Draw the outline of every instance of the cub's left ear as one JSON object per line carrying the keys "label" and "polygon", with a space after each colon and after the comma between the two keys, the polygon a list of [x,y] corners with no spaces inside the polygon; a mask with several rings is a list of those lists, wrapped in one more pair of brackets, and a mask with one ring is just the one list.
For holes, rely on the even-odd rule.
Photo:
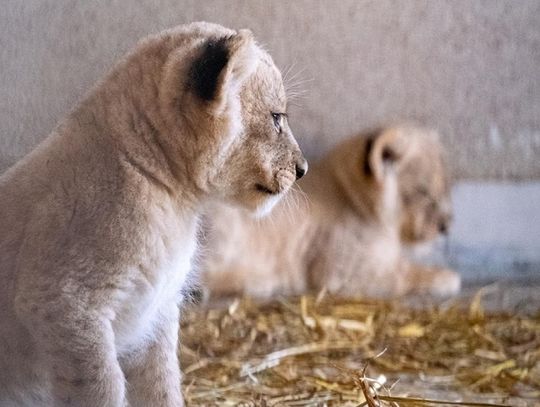
{"label": "cub's left ear", "polygon": [[250,30],[239,30],[237,34],[230,36],[206,40],[200,48],[199,53],[192,65],[190,73],[191,87],[197,97],[212,108],[215,113],[221,113],[226,107],[229,96],[238,92],[242,84],[254,70],[258,61],[257,48]]}
{"label": "cub's left ear", "polygon": [[408,144],[406,138],[403,133],[399,128],[391,128],[381,131],[368,139],[366,143],[364,158],[364,171],[366,175],[373,176],[376,181],[382,182],[386,174],[390,170],[396,167],[403,160],[408,148]]}

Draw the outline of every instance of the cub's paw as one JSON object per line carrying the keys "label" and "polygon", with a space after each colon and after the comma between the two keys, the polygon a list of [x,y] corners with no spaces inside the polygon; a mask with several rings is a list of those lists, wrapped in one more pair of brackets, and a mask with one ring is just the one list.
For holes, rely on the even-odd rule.
{"label": "cub's paw", "polygon": [[437,297],[448,297],[453,296],[459,293],[461,286],[461,278],[459,274],[452,270],[443,268],[415,266],[410,276],[411,278],[409,282],[411,292],[419,294],[430,294]]}

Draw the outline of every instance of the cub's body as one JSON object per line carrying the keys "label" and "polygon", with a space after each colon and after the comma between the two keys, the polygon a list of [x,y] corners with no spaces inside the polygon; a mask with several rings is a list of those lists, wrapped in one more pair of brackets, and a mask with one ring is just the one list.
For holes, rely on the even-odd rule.
{"label": "cub's body", "polygon": [[[0,228],[4,233],[1,244],[0,271],[2,280],[11,284],[2,286],[0,298],[0,328],[4,350],[0,355],[0,389],[20,389],[20,400],[15,397],[12,405],[49,405],[53,403],[50,394],[50,361],[40,344],[32,338],[37,335],[59,344],[64,341],[66,347],[77,346],[55,326],[54,332],[42,327],[42,322],[65,319],[65,324],[83,324],[82,315],[86,309],[95,309],[96,318],[80,329],[99,330],[100,324],[108,324],[116,347],[101,348],[98,355],[88,355],[89,360],[78,360],[81,369],[90,369],[91,361],[122,359],[152,342],[162,319],[178,317],[177,307],[191,267],[191,261],[195,248],[196,218],[194,208],[187,209],[128,166],[115,165],[123,161],[114,156],[114,151],[98,147],[108,145],[102,140],[89,141],[73,136],[79,131],[77,122],[66,122],[61,130],[70,136],[69,142],[60,136],[48,141],[3,177],[0,183],[0,197],[4,216],[0,217]],[[64,380],[81,381],[76,372],[68,371]],[[163,332],[174,341],[177,332]],[[66,255],[76,256],[76,260],[62,260]],[[124,380],[118,380],[109,385],[120,385]],[[120,370],[111,372],[120,378]],[[82,144],[66,147],[66,143]],[[3,405],[11,405],[0,397]],[[64,296],[77,299],[70,302]],[[33,384],[28,386],[30,377]]]}
{"label": "cub's body", "polygon": [[255,43],[249,30],[234,31],[214,24],[197,23],[172,29],[140,42],[38,148],[0,178],[0,406],[108,406],[183,406],[177,353],[180,303],[189,284],[200,214],[208,203],[225,200],[255,213],[266,213],[308,168],[286,121],[286,100],[281,75],[268,54]]}

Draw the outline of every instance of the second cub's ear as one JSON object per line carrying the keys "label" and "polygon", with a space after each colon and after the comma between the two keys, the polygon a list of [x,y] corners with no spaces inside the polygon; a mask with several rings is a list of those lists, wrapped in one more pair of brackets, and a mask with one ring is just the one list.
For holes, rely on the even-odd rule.
{"label": "second cub's ear", "polygon": [[217,114],[225,109],[229,96],[238,91],[243,83],[254,70],[258,61],[257,49],[252,34],[249,30],[241,30],[235,35],[206,40],[201,46],[198,54],[192,65],[190,73],[191,89],[200,100],[208,104]]}
{"label": "second cub's ear", "polygon": [[376,181],[382,182],[387,172],[399,164],[403,159],[407,150],[407,141],[399,128],[390,128],[381,131],[370,137],[366,143],[364,158],[364,172],[369,176],[373,176]]}

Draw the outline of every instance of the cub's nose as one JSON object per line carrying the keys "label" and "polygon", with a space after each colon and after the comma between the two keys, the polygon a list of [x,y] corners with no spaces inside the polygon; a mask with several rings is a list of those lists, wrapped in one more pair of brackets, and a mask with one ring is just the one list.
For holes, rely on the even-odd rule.
{"label": "cub's nose", "polygon": [[451,221],[451,215],[447,214],[443,216],[442,216],[440,220],[439,221],[438,228],[440,233],[444,235],[448,234]]}
{"label": "cub's nose", "polygon": [[296,166],[296,178],[297,180],[301,178],[307,173],[308,169],[308,165],[307,161],[303,158],[301,158],[297,161]]}
{"label": "cub's nose", "polygon": [[447,235],[448,233],[448,225],[446,221],[441,221],[439,224],[439,232],[442,234]]}

